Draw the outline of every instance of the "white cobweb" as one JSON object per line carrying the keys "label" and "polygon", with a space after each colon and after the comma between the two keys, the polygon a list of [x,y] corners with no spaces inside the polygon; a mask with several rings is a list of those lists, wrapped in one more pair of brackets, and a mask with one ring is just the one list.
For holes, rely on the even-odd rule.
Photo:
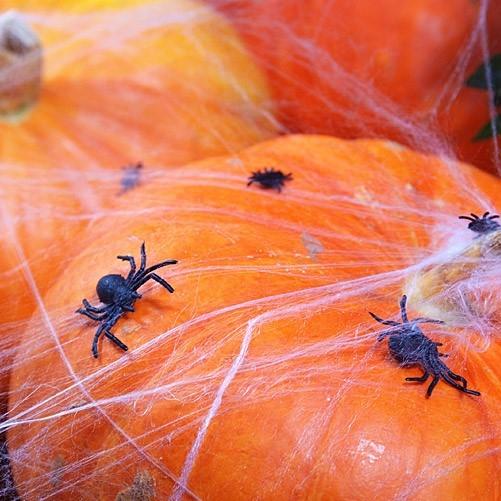
{"label": "white cobweb", "polygon": [[[315,46],[315,39],[299,39],[305,61],[319,58],[323,79],[350,96],[351,105],[341,109],[325,95],[325,107],[369,137],[379,137],[381,128],[397,131],[408,145],[443,158],[435,162],[409,153],[396,143],[346,142],[315,136],[303,140],[294,135],[241,152],[241,148],[289,131],[239,38],[217,25],[201,37],[196,27],[212,21],[213,12],[205,5],[180,2],[161,2],[100,13],[28,8],[20,10],[35,31],[59,33],[57,43],[47,48],[45,74],[49,82],[40,99],[47,121],[47,130],[15,124],[2,125],[0,169],[2,335],[0,339],[2,369],[3,496],[7,499],[111,499],[305,499],[323,493],[332,499],[366,499],[369,491],[384,499],[419,499],[449,488],[452,496],[466,487],[471,476],[490,500],[499,488],[495,467],[501,451],[499,426],[500,396],[496,391],[498,338],[496,310],[500,273],[497,236],[476,237],[457,216],[498,210],[497,181],[458,165],[455,144],[431,117],[425,124]],[[447,325],[422,327],[427,335],[444,343],[450,367],[483,394],[478,400],[440,382],[431,399],[424,399],[427,386],[403,384],[404,377],[419,375],[419,369],[400,369],[374,337],[380,328],[366,312],[399,321],[398,303],[403,292],[409,295],[409,317],[432,316],[446,320]],[[105,338],[99,343],[100,357],[96,362],[89,351],[97,324],[74,314],[84,296],[96,305],[95,282],[106,273],[125,273],[128,265],[114,259],[117,254],[138,254],[141,241],[146,240],[149,264],[175,257],[180,264],[159,271],[177,289],[172,296],[151,281],[142,288],[136,314],[124,315],[113,330],[130,348],[124,355]],[[227,104],[228,121],[221,127],[210,113],[214,95],[198,109],[190,108],[190,99],[198,103],[203,72],[189,81],[190,69],[168,79],[188,102],[164,91],[165,82],[157,71],[165,59],[134,58],[134,48],[155,30],[177,28],[215,72],[208,78]],[[436,107],[452,106],[464,85],[472,57],[480,52],[486,62],[491,56],[488,23],[489,1],[478,2],[478,17],[456,60]],[[245,186],[250,171],[271,166],[293,173],[282,194]],[[429,296],[419,283],[425,271],[455,262],[474,267]],[[384,468],[398,479],[391,486],[379,485]],[[356,104],[371,111],[371,119],[361,125]],[[113,82],[105,69],[111,59],[120,73]],[[494,136],[494,166],[499,168],[498,136]],[[208,161],[183,166],[188,161],[225,153]],[[490,120],[495,131],[497,109],[490,103]],[[222,55],[226,50],[242,56],[238,63]],[[212,53],[214,33],[224,49]],[[278,34],[289,36],[287,26],[275,25]],[[188,127],[193,137],[187,142],[181,127]],[[134,97],[146,103],[137,114]],[[493,88],[488,88],[484,98],[492,103]]]}

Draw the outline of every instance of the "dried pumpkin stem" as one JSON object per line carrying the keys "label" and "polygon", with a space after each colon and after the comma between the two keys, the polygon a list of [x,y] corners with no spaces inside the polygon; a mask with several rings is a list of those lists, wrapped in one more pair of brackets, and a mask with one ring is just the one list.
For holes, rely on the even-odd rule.
{"label": "dried pumpkin stem", "polygon": [[443,262],[427,266],[413,275],[406,285],[405,290],[413,304],[418,305],[417,309],[425,315],[451,323],[460,324],[469,323],[472,318],[495,320],[496,312],[496,301],[489,297],[495,288],[489,280],[497,280],[495,271],[499,266],[499,259],[501,259],[501,231],[494,231],[474,239],[470,244]]}
{"label": "dried pumpkin stem", "polygon": [[29,27],[21,16],[16,11],[8,11],[0,16],[0,121],[16,122],[22,119],[37,100],[40,91],[42,68],[42,45],[36,33]]}

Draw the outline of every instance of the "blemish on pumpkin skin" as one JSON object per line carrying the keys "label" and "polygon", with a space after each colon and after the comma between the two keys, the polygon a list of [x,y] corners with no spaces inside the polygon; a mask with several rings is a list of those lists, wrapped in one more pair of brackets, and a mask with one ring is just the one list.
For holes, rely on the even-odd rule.
{"label": "blemish on pumpkin skin", "polygon": [[304,231],[301,236],[302,243],[308,252],[311,259],[316,259],[317,256],[325,250],[321,242],[313,236],[308,233],[309,232]]}
{"label": "blemish on pumpkin skin", "polygon": [[65,465],[64,457],[57,455],[54,459],[51,466],[50,478],[50,482],[53,488],[57,488],[61,481],[63,473],[63,469]]}
{"label": "blemish on pumpkin skin", "polygon": [[154,499],[155,493],[155,484],[154,480],[148,471],[139,471],[136,475],[131,486],[123,490],[117,494],[115,501],[150,501]]}
{"label": "blemish on pumpkin skin", "polygon": [[355,452],[361,456],[361,462],[364,463],[373,464],[380,459],[384,452],[385,448],[384,444],[379,444],[367,439],[361,439]]}

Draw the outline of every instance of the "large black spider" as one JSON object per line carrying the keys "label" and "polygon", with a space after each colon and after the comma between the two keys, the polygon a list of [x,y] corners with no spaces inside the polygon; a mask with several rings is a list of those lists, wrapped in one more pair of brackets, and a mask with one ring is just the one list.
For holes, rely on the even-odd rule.
{"label": "large black spider", "polygon": [[275,189],[280,193],[285,184],[285,181],[289,181],[293,180],[292,173],[285,174],[281,171],[273,168],[266,168],[262,171],[260,170],[252,172],[252,174],[249,178],[248,177],[249,181],[246,186],[250,186],[253,183],[258,183],[262,188],[267,189]]}
{"label": "large black spider", "polygon": [[480,234],[484,234],[499,230],[501,226],[498,222],[494,220],[500,217],[499,215],[490,215],[489,217],[490,212],[486,212],[480,217],[473,213],[469,216],[459,216],[459,219],[464,219],[470,221],[467,228],[474,232]]}
{"label": "large black spider", "polygon": [[126,278],[118,274],[109,274],[102,277],[98,282],[96,287],[97,295],[104,306],[94,307],[86,299],[82,300],[84,307],[75,311],[101,323],[95,334],[92,346],[93,357],[98,358],[98,339],[103,334],[125,352],[129,348],[109,331],[126,312],[134,312],[134,302],[142,296],[136,290],[151,279],[157,282],[170,292],[174,292],[174,288],[161,277],[153,272],[159,268],[177,263],[177,260],[167,260],[146,268],[146,254],[144,241],[141,246],[141,263],[136,273],[136,265],[134,257],[126,255],[118,255],[118,259],[129,262],[130,270]]}
{"label": "large black spider", "polygon": [[[426,398],[430,397],[435,387],[441,378],[447,383],[462,392],[473,395],[480,396],[479,391],[467,389],[467,382],[465,378],[452,372],[439,358],[449,356],[438,352],[437,346],[442,346],[442,343],[434,342],[424,335],[418,325],[425,323],[443,324],[443,321],[424,318],[419,318],[409,321],[406,310],[407,295],[403,295],[400,302],[402,323],[390,320],[384,320],[371,312],[368,313],[378,322],[393,327],[379,333],[377,338],[378,342],[382,341],[385,337],[389,337],[388,345],[391,356],[403,367],[420,365],[424,372],[421,377],[407,377],[406,381],[425,383],[431,374],[433,379],[426,392]],[[460,381],[462,385],[456,382]]]}

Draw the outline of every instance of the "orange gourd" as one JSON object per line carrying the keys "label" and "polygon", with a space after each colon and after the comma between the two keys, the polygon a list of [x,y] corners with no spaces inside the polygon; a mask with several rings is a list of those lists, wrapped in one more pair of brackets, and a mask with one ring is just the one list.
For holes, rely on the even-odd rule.
{"label": "orange gourd", "polygon": [[[234,155],[214,158],[180,167],[146,182],[87,236],[87,244],[65,267],[64,273],[43,299],[43,305],[22,336],[12,372],[6,428],[15,486],[24,501],[38,498],[119,500],[130,499],[416,499],[495,499],[500,491],[499,466],[501,397],[499,378],[500,349],[496,313],[500,283],[487,280],[499,275],[499,232],[476,239],[457,215],[501,205],[499,181],[475,168],[412,152],[392,142],[368,140],[348,141],[318,136],[293,136],[262,143]],[[433,307],[436,316],[447,318],[446,326],[422,326],[429,338],[443,342],[449,368],[464,376],[482,396],[470,397],[441,382],[430,399],[425,399],[425,386],[405,383],[404,377],[420,375],[417,369],[402,369],[389,357],[386,343],[375,342],[381,327],[368,316],[368,309],[387,319],[398,317],[398,301],[404,291],[410,296],[409,313],[414,319]],[[127,273],[128,265],[114,258],[119,254],[137,255],[144,240],[150,264],[175,257],[180,263],[158,271],[176,288],[173,295],[150,281],[142,290],[134,312],[121,319],[112,331],[130,347],[126,354],[102,339],[97,361],[89,352],[97,325],[73,313],[84,297],[95,303],[94,285],[105,273]],[[272,166],[294,175],[281,194],[245,184],[250,171]],[[478,291],[453,304],[440,301],[462,290]],[[480,245],[489,252],[472,258],[471,247]],[[434,297],[426,296],[418,284],[432,284]]]}
{"label": "orange gourd", "polygon": [[340,135],[344,137],[380,137],[389,138],[418,149],[459,158],[495,172],[501,172],[500,139],[475,141],[474,136],[490,120],[489,97],[486,91],[470,88],[464,83],[488,55],[501,54],[501,2],[473,2],[469,0],[415,0],[402,2],[398,0],[342,0],[333,2],[326,0],[270,0],[263,2],[244,0],[210,0],[211,4],[229,16],[268,75],[279,111],[278,116],[289,130]]}
{"label": "orange gourd", "polygon": [[[28,77],[21,71],[33,61],[12,43],[0,48],[0,55],[6,55],[15,61],[9,67],[1,56],[0,108],[4,114],[0,118],[0,233],[2,237],[0,273],[7,278],[0,285],[0,297],[15,296],[16,300],[5,311],[4,322],[14,321],[31,314],[36,294],[50,286],[71,257],[71,248],[85,246],[87,228],[98,225],[119,194],[123,165],[142,160],[146,178],[150,166],[167,168],[195,159],[237,150],[273,135],[274,129],[266,82],[228,22],[211,8],[195,0],[175,0],[151,2],[101,0],[84,2],[24,1],[2,1],[0,11],[14,6],[23,16],[16,29],[25,22],[40,37],[43,50],[43,70],[38,102],[24,101],[15,93],[24,92],[17,83]],[[27,92],[30,99],[38,92]]]}

